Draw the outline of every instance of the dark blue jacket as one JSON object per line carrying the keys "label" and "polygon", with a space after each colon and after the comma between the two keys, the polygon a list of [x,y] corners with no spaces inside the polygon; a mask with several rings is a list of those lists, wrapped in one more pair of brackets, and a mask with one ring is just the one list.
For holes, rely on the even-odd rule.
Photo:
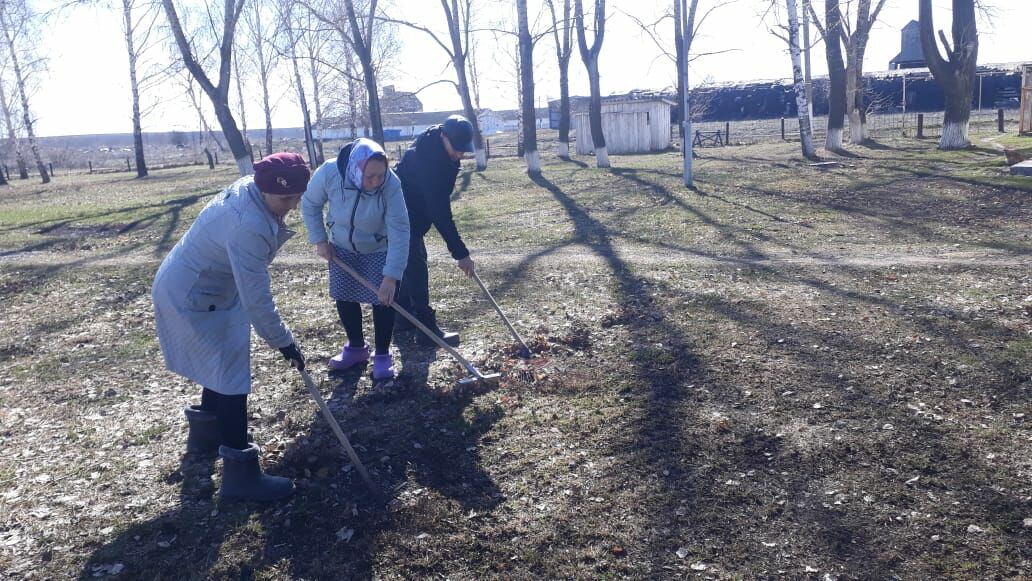
{"label": "dark blue jacket", "polygon": [[433,225],[443,238],[452,257],[457,260],[468,257],[469,253],[455,225],[451,209],[451,196],[460,168],[460,163],[451,159],[445,150],[441,138],[441,125],[428,129],[415,140],[394,169],[400,179],[409,215],[412,239],[422,238]]}

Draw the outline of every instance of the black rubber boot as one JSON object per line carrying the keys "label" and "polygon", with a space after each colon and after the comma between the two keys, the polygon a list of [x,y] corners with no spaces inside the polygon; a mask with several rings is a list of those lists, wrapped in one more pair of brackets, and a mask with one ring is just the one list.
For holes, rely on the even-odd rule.
{"label": "black rubber boot", "polygon": [[187,453],[199,456],[215,456],[218,452],[221,441],[220,431],[215,414],[201,409],[197,406],[188,406],[183,409],[188,422]]}
{"label": "black rubber boot", "polygon": [[219,497],[223,500],[247,500],[265,502],[280,500],[291,495],[295,489],[291,479],[263,474],[259,465],[259,447],[251,443],[248,449],[240,450],[220,445],[219,454],[225,463]]}
{"label": "black rubber boot", "polygon": [[[460,337],[458,333],[444,331],[437,325],[435,310],[431,308],[420,313],[418,319],[447,344],[453,347],[457,347],[460,343]],[[437,345],[429,338],[420,332],[419,341],[425,345]]]}

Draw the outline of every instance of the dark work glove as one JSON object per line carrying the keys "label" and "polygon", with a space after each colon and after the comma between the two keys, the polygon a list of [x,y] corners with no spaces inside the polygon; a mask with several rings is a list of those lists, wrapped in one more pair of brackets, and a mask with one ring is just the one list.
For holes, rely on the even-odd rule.
{"label": "dark work glove", "polygon": [[290,345],[278,349],[290,363],[290,364],[302,372],[305,368],[305,359],[295,343],[291,343]]}

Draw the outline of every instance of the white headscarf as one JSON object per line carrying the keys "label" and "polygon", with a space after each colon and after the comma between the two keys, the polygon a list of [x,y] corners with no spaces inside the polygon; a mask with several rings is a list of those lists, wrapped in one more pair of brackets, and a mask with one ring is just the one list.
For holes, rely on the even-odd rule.
{"label": "white headscarf", "polygon": [[364,169],[369,158],[376,154],[380,154],[385,156],[385,151],[379,144],[373,140],[364,137],[356,139],[352,147],[347,166],[347,176],[360,191],[363,191],[364,183]]}

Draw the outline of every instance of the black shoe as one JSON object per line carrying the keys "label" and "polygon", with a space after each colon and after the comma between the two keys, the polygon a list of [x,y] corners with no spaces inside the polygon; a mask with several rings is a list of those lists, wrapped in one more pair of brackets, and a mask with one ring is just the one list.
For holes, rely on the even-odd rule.
{"label": "black shoe", "polygon": [[[459,346],[460,342],[460,333],[443,331],[438,328],[437,336],[447,344],[450,346],[455,347]],[[423,345],[428,346],[435,346],[438,344],[424,334],[421,333],[417,340]]]}
{"label": "black shoe", "polygon": [[[460,338],[458,333],[444,331],[437,325],[436,314],[435,309],[429,308],[420,312],[419,320],[432,332],[450,346],[457,347],[460,343]],[[436,344],[429,338],[422,334],[419,338],[423,344]]]}
{"label": "black shoe", "polygon": [[409,333],[417,330],[415,326],[406,318],[400,315],[396,314],[394,322],[393,331],[394,334]]}

